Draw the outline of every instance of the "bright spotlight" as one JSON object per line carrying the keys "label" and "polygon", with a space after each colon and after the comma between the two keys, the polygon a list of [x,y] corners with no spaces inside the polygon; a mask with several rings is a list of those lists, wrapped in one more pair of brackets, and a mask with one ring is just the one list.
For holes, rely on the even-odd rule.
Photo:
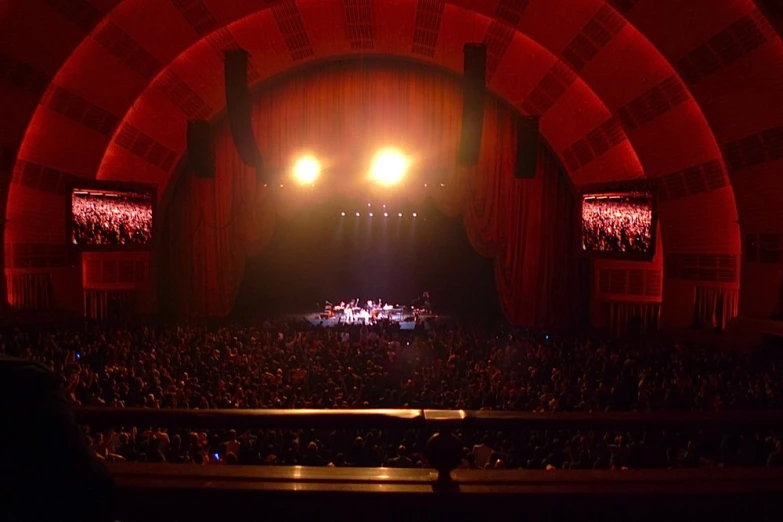
{"label": "bright spotlight", "polygon": [[321,164],[314,156],[304,156],[297,161],[293,170],[294,177],[298,183],[305,185],[309,185],[314,183],[320,174],[321,170]]}
{"label": "bright spotlight", "polygon": [[416,218],[417,217],[417,213],[413,213],[413,217]]}
{"label": "bright spotlight", "polygon": [[401,217],[399,218],[403,217],[403,214],[402,213],[398,213],[398,217]]}
{"label": "bright spotlight", "polygon": [[357,212],[356,215],[356,217],[360,217],[360,213]]}
{"label": "bright spotlight", "polygon": [[388,217],[389,215],[389,214],[385,212],[384,215],[384,217]]}
{"label": "bright spotlight", "polygon": [[346,216],[346,213],[345,212],[341,212],[341,216],[344,217]]}
{"label": "bright spotlight", "polygon": [[379,152],[374,159],[371,171],[371,177],[373,181],[381,185],[390,186],[397,184],[401,181],[406,173],[409,166],[409,161],[403,154],[394,149],[384,149]]}
{"label": "bright spotlight", "polygon": [[374,214],[373,213],[369,213],[369,217],[374,217]]}

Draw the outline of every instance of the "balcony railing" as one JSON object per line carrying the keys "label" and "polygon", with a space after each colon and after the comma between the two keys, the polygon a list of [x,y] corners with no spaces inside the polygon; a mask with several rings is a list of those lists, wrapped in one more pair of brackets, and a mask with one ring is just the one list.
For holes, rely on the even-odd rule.
{"label": "balcony railing", "polygon": [[94,426],[152,426],[172,428],[247,429],[372,429],[377,428],[422,429],[437,432],[430,440],[427,447],[428,461],[439,473],[438,477],[441,484],[451,483],[450,472],[458,467],[462,457],[462,446],[450,433],[455,430],[498,430],[519,429],[540,430],[563,429],[614,429],[632,431],[651,429],[662,430],[666,429],[719,430],[775,429],[783,427],[783,415],[775,411],[708,413],[527,413],[519,412],[409,409],[343,410],[199,410],[130,408],[120,409],[78,408],[75,412],[78,423]]}
{"label": "balcony railing", "polygon": [[[458,518],[475,508],[478,517],[497,512],[527,516],[577,512],[602,517],[622,513],[671,518],[691,510],[714,509],[713,519],[732,512],[741,517],[762,507],[776,514],[783,504],[783,470],[769,468],[605,471],[475,470],[455,470],[461,458],[462,443],[453,444],[453,430],[573,430],[600,429],[630,431],[661,430],[749,431],[783,429],[783,416],[780,412],[670,413],[539,413],[441,410],[208,410],[79,408],[74,411],[78,423],[99,428],[124,426],[205,429],[415,429],[435,433],[427,448],[427,459],[434,469],[268,467],[264,466],[202,466],[169,464],[107,463],[118,484],[120,511],[127,520],[183,519],[210,520],[223,516],[222,505],[242,506],[243,512],[254,511],[260,497],[276,501],[294,492],[311,495],[311,501],[286,503],[292,516],[312,516],[322,509],[334,509],[333,496],[351,496],[352,506],[368,517],[379,511],[385,515],[375,519],[397,519],[409,509],[427,508],[451,513]],[[420,499],[438,492],[431,502]],[[483,502],[492,497],[491,507]]]}
{"label": "balcony railing", "polygon": [[523,429],[537,430],[548,429],[614,429],[631,431],[643,429],[783,429],[783,412],[775,411],[707,413],[634,412],[536,413],[501,411],[434,410],[428,409],[359,409],[355,410],[275,409],[255,410],[243,409],[221,410],[122,408],[77,408],[74,413],[79,424],[114,426],[155,426],[172,428],[299,429],[337,428],[342,429],[382,428],[421,429],[473,429],[490,430]]}

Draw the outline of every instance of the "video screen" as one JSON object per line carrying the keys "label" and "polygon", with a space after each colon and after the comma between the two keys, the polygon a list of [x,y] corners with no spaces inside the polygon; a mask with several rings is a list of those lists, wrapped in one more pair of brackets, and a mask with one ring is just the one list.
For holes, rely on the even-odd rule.
{"label": "video screen", "polygon": [[74,245],[90,247],[94,246],[141,247],[151,245],[153,224],[153,193],[113,190],[73,189],[71,200],[71,240]]}
{"label": "video screen", "polygon": [[587,252],[630,254],[651,254],[653,250],[653,197],[651,192],[627,192],[623,193],[589,194],[583,196],[582,211],[582,249]]}

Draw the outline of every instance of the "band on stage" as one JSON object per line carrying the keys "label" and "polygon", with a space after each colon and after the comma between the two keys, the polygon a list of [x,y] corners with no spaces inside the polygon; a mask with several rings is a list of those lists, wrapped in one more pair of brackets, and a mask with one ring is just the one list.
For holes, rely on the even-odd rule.
{"label": "band on stage", "polygon": [[430,292],[426,291],[418,298],[413,300],[410,306],[387,303],[381,299],[362,301],[358,298],[347,302],[343,301],[337,304],[327,301],[321,315],[325,318],[336,318],[338,322],[350,324],[372,324],[382,321],[401,322],[410,318],[417,321],[420,315],[432,315]]}

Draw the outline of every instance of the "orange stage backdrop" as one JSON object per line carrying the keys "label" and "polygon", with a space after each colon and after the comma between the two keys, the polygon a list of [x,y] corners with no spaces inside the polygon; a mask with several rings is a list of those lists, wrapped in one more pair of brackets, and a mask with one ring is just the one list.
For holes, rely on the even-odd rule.
{"label": "orange stage backdrop", "polygon": [[[319,157],[327,168],[326,176],[343,178],[331,185],[363,196],[371,192],[360,167],[369,164],[373,152],[383,146],[395,146],[414,157],[414,167],[402,186],[394,189],[414,201],[431,196],[441,210],[450,215],[462,214],[471,242],[482,255],[495,258],[496,278],[503,308],[512,324],[539,326],[567,326],[576,315],[580,300],[572,294],[580,288],[575,250],[577,211],[572,187],[556,158],[544,144],[539,149],[539,166],[535,180],[514,179],[515,137],[512,109],[493,97],[487,97],[480,165],[465,169],[456,164],[462,100],[460,78],[428,69],[375,64],[334,66],[303,73],[266,88],[259,96],[253,114],[256,136],[267,166],[274,170],[287,169],[298,155],[307,151]],[[258,254],[271,238],[277,219],[288,219],[304,206],[321,202],[332,195],[327,179],[313,189],[258,182],[255,171],[243,165],[235,150],[227,120],[216,124],[215,148],[217,172],[214,180],[195,179],[189,172],[179,183],[168,213],[164,240],[162,300],[177,314],[197,317],[226,315],[232,308],[248,257]],[[437,169],[445,172],[445,185],[426,188],[416,174]]]}

